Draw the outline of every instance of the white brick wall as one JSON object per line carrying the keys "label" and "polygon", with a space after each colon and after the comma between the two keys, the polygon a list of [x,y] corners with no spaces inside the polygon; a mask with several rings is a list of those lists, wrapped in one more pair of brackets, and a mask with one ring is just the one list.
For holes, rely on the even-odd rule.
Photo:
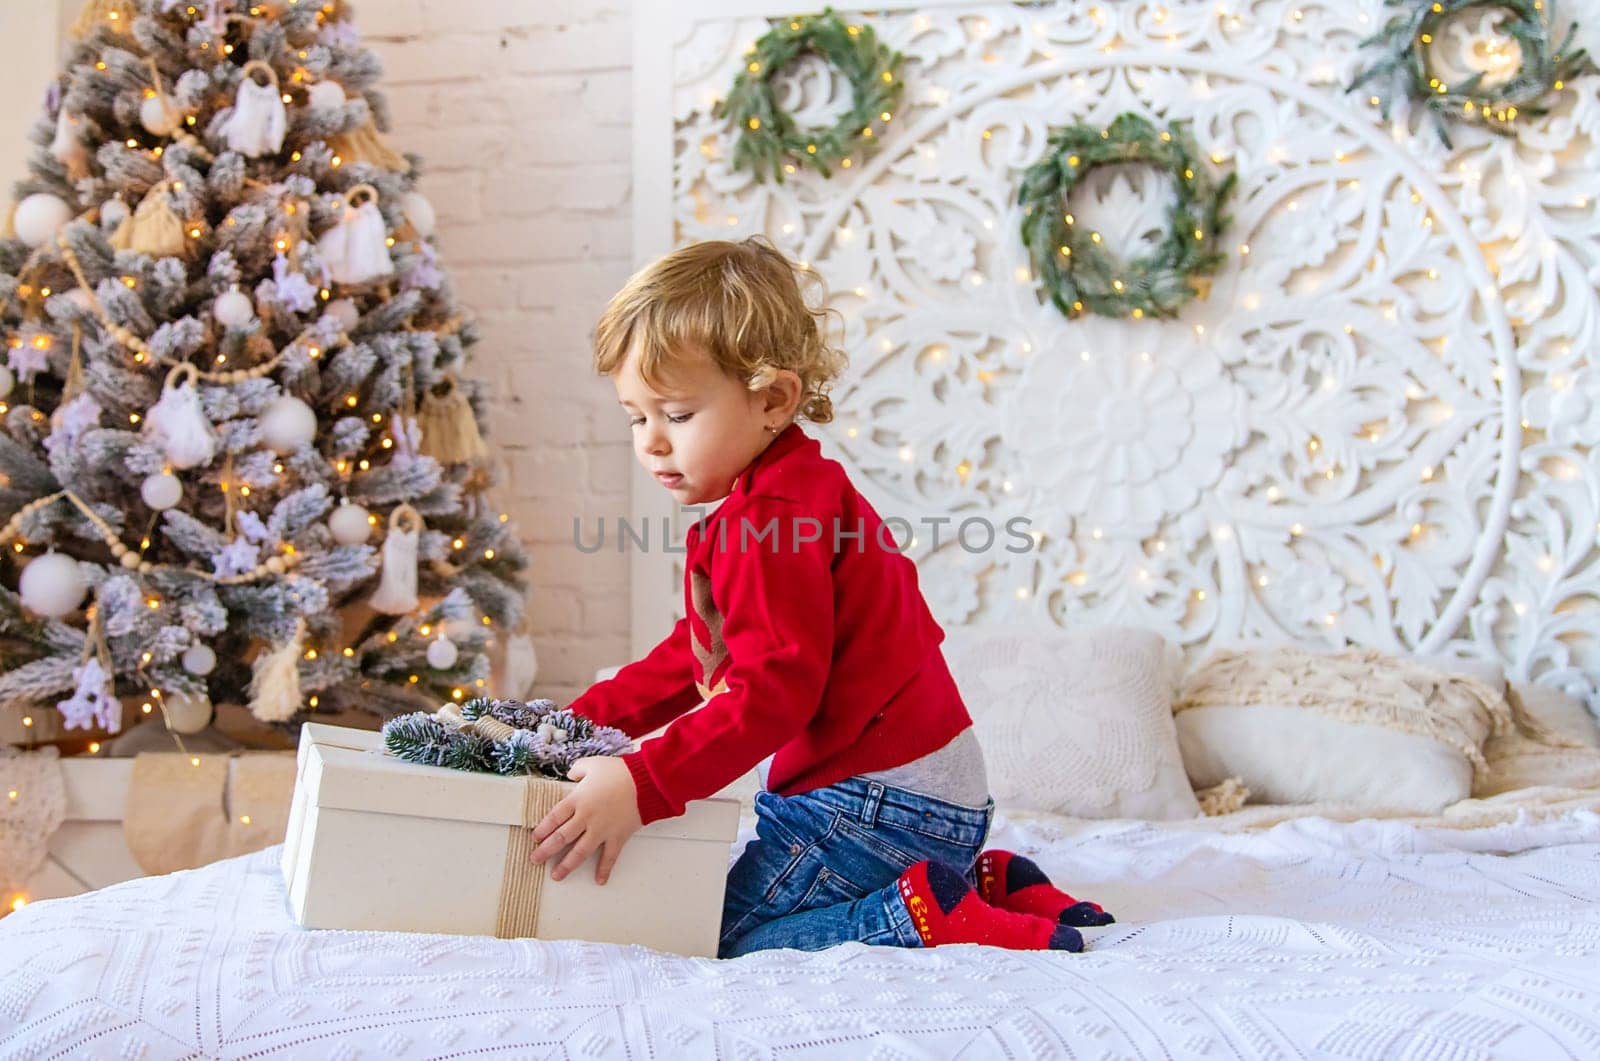
{"label": "white brick wall", "polygon": [[586,555],[571,544],[574,516],[590,527],[625,513],[631,459],[626,426],[609,383],[591,374],[588,344],[594,319],[631,266],[631,28],[629,0],[374,0],[356,5],[357,23],[386,66],[382,86],[393,110],[392,145],[421,154],[426,165],[420,186],[438,208],[441,255],[459,296],[479,317],[482,340],[474,349],[477,374],[495,384],[491,439],[509,473],[504,498],[531,555],[531,624],[542,667],[537,693],[564,702],[586,688],[596,667],[626,661],[629,642],[628,558],[610,549]]}

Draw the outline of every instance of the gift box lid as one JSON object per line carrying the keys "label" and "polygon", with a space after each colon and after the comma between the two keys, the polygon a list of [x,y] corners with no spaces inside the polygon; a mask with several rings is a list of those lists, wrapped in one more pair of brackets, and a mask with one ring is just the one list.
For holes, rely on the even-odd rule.
{"label": "gift box lid", "polygon": [[[386,753],[382,733],[307,722],[302,728],[299,755],[308,791],[316,807],[508,825],[523,825],[524,793],[528,784],[551,785],[570,791],[577,783],[539,776],[513,777],[411,763]],[[658,820],[643,827],[639,833],[663,838],[731,842],[738,832],[739,806],[736,800],[713,798],[689,802],[683,816]]]}

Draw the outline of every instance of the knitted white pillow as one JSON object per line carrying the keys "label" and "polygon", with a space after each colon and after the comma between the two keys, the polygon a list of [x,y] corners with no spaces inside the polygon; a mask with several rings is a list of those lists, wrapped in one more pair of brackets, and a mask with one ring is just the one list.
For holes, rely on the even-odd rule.
{"label": "knitted white pillow", "polygon": [[[1402,811],[1431,814],[1470,796],[1474,778],[1472,763],[1458,748],[1428,735],[1401,731],[1371,722],[1336,717],[1290,704],[1244,703],[1185,707],[1176,715],[1176,729],[1188,778],[1198,790],[1237,776],[1250,791],[1250,803],[1277,805],[1340,803],[1372,811]],[[1454,658],[1414,656],[1410,659],[1442,672],[1475,678],[1497,694],[1504,693],[1504,674],[1495,664]]]}
{"label": "knitted white pillow", "polygon": [[1116,627],[1052,630],[1010,627],[966,627],[949,629],[942,647],[982,746],[992,796],[1000,808],[1049,812],[1083,818],[1182,819],[1202,814],[1186,776],[1179,753],[1164,670],[1165,641],[1154,632]]}

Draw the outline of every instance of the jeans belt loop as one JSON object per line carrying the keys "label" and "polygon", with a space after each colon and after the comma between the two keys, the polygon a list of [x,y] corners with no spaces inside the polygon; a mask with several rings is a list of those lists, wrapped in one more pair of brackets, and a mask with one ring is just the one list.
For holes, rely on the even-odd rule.
{"label": "jeans belt loop", "polygon": [[882,783],[875,781],[870,781],[868,786],[869,790],[860,813],[860,821],[868,827],[873,827],[876,821],[880,802],[886,787]]}

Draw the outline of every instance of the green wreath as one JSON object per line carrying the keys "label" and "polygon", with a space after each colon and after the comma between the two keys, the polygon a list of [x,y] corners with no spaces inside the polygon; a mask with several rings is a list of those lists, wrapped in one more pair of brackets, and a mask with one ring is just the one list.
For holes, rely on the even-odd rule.
{"label": "green wreath", "polygon": [[[905,88],[897,73],[904,56],[880,43],[870,26],[845,23],[828,8],[821,15],[797,17],[780,22],[750,49],[745,70],[738,75],[726,99],[717,104],[714,116],[731,119],[740,133],[731,162],[736,169],[751,167],[759,180],[766,169],[781,184],[785,165],[791,159],[813,166],[828,178],[835,163],[848,168],[852,152],[875,136],[875,129],[890,121]],[[848,80],[852,91],[852,108],[830,129],[811,130],[798,128],[792,116],[779,107],[773,85],[774,77],[791,62],[806,53],[818,55],[840,71]]]}
{"label": "green wreath", "polygon": [[[1113,317],[1173,316],[1186,301],[1209,293],[1208,275],[1215,272],[1225,259],[1218,236],[1230,221],[1222,212],[1237,179],[1231,172],[1219,182],[1198,160],[1199,151],[1185,130],[1173,122],[1163,131],[1138,114],[1124,113],[1103,130],[1080,124],[1052,133],[1046,157],[1025,171],[1018,200],[1023,209],[1022,239],[1030,254],[1033,274],[1056,306],[1071,319],[1086,311]],[[1071,191],[1095,165],[1144,162],[1173,174],[1177,195],[1169,216],[1168,234],[1151,255],[1124,263],[1103,249],[1100,234],[1079,226],[1065,204]]]}
{"label": "green wreath", "polygon": [[[1381,45],[1388,52],[1352,80],[1350,91],[1381,77],[1397,82],[1401,93],[1429,110],[1439,137],[1448,148],[1452,146],[1446,127],[1446,119],[1468,121],[1505,136],[1511,133],[1510,125],[1519,115],[1540,116],[1549,111],[1541,103],[1550,93],[1563,89],[1567,80],[1598,70],[1583,48],[1568,51],[1577,27],[1575,22],[1559,46],[1552,47],[1545,8],[1553,21],[1556,0],[1478,0],[1387,0],[1388,5],[1405,8],[1387,21],[1382,30],[1361,42],[1363,46]],[[1457,13],[1474,8],[1496,8],[1506,13],[1498,28],[1518,44],[1523,59],[1514,77],[1480,96],[1484,72],[1456,85],[1446,85],[1428,71],[1427,50],[1440,26]],[[1388,119],[1393,95],[1379,96],[1383,116]]]}

